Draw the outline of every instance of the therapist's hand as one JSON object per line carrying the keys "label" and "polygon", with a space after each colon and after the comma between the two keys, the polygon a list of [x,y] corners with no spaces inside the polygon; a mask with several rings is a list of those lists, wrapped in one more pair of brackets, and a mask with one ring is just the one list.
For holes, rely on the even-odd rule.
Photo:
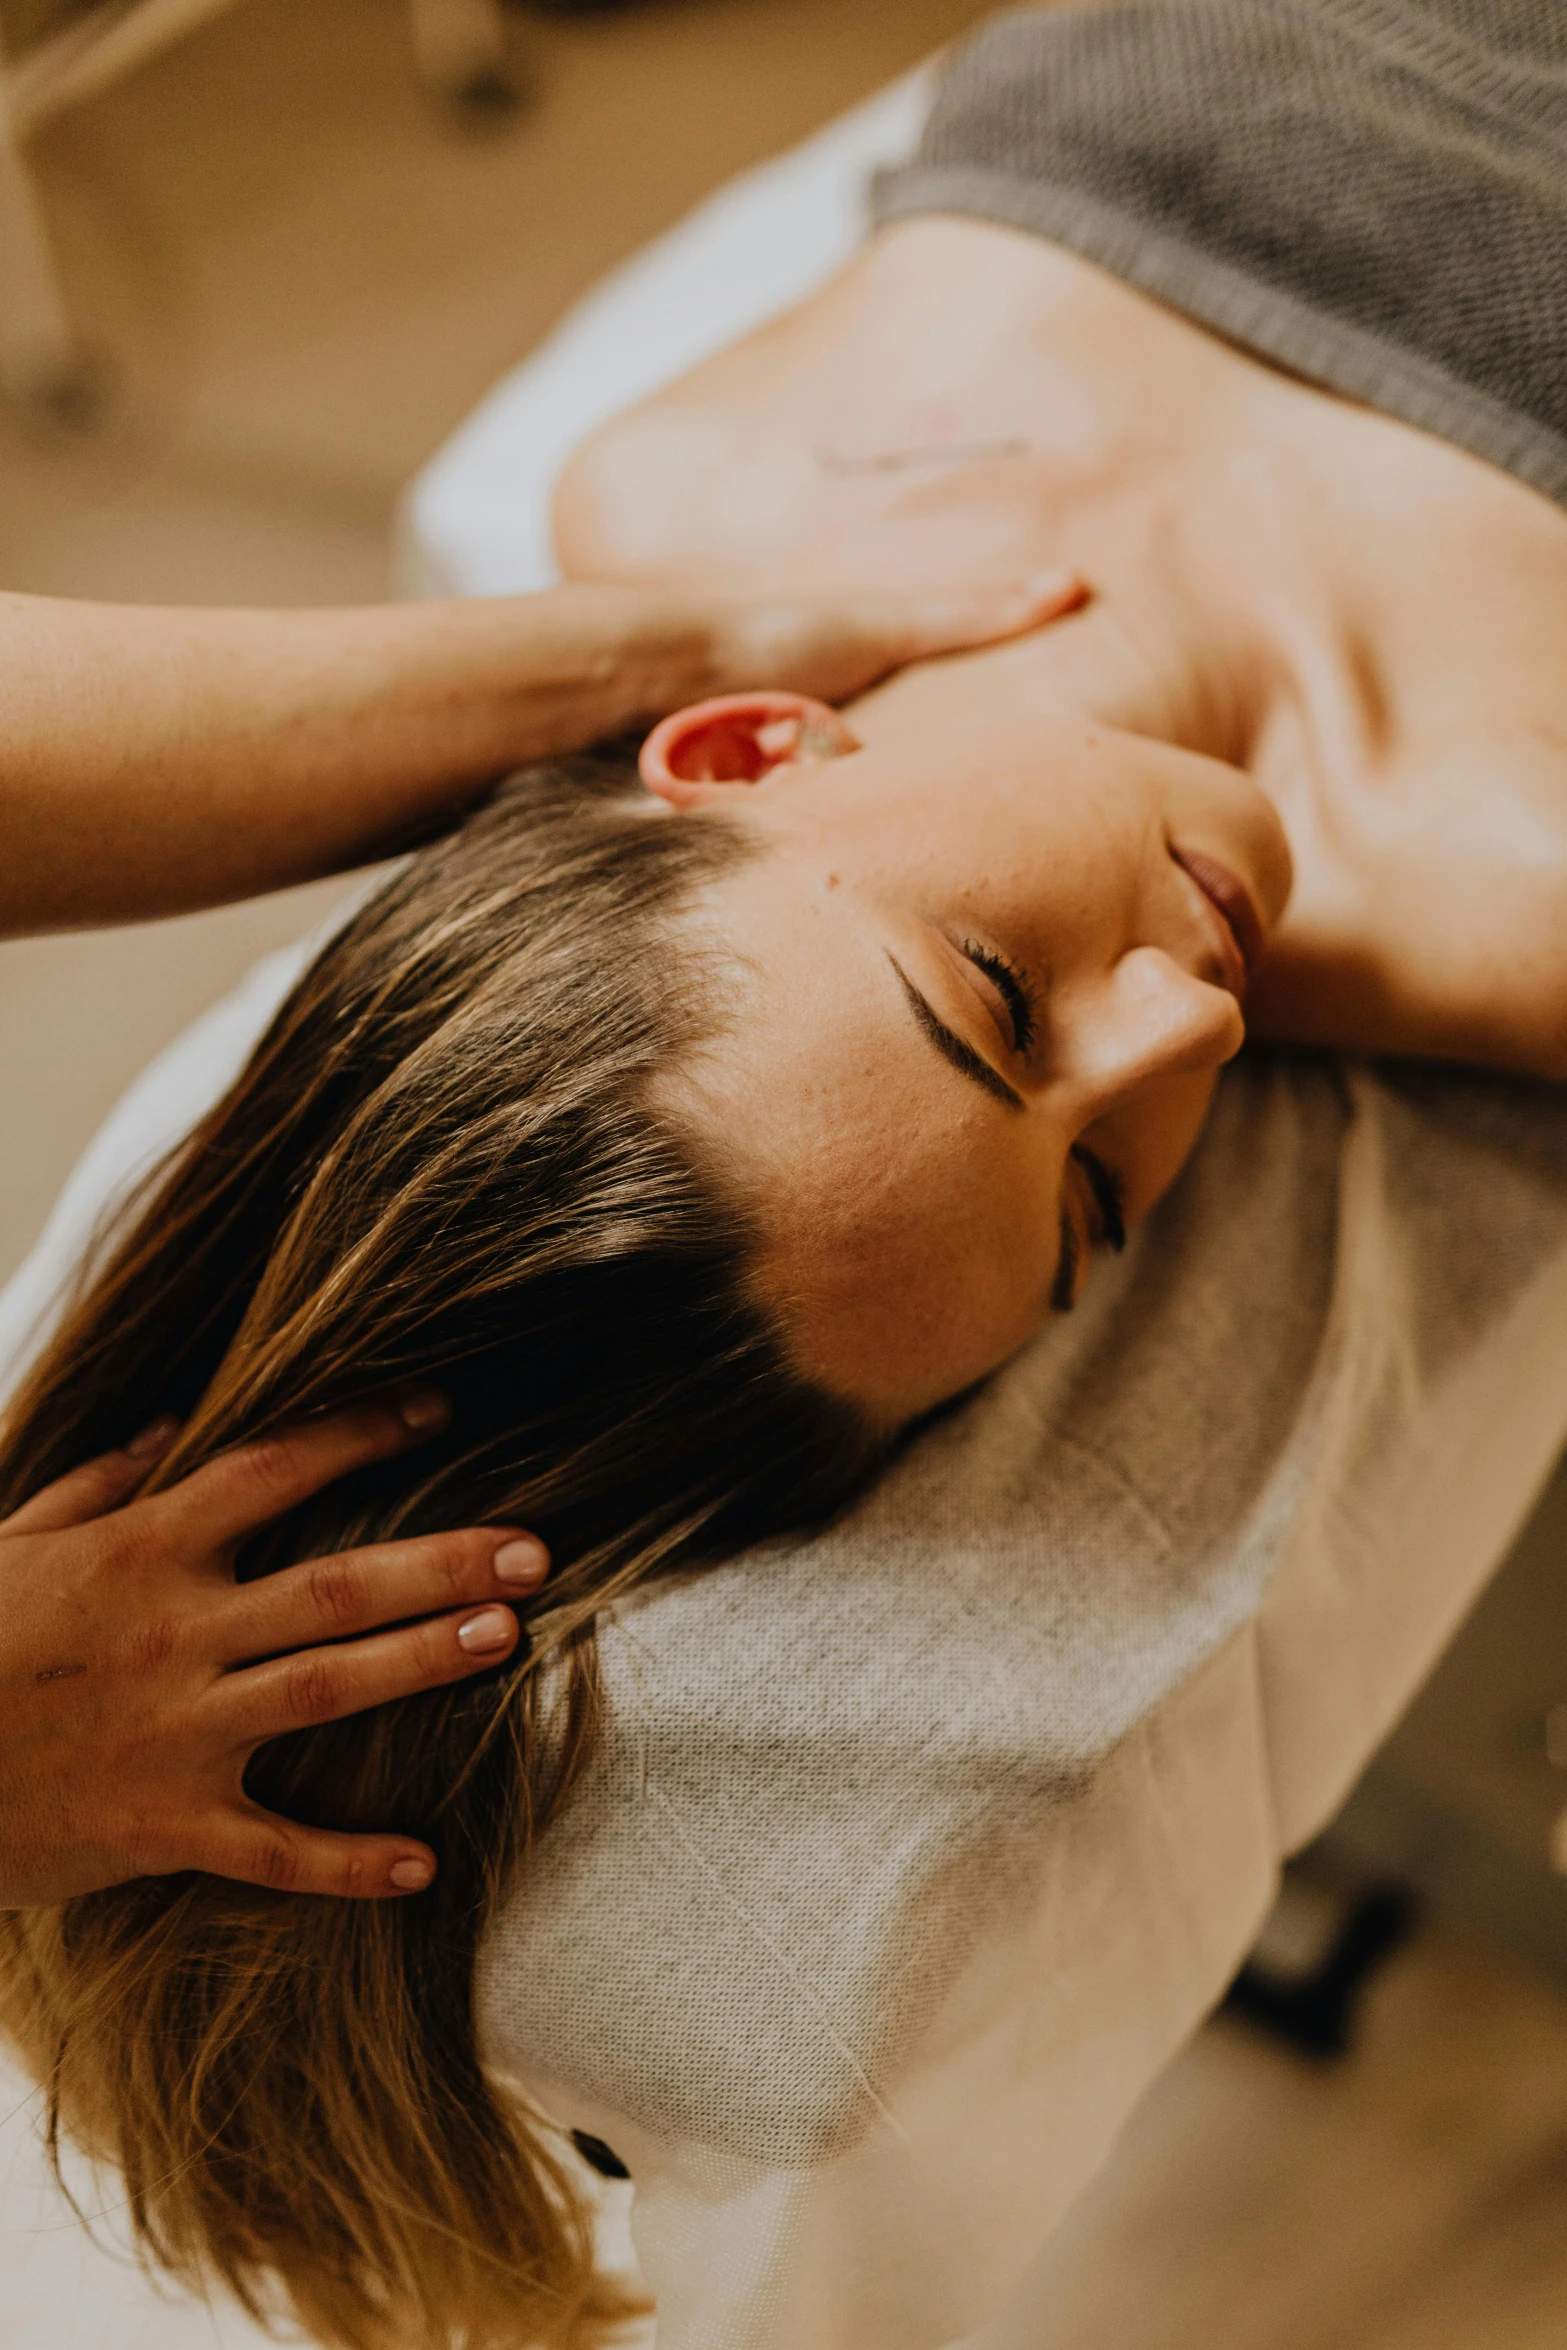
{"label": "therapist's hand", "polygon": [[436,1873],[430,1849],[399,1834],[348,1835],[304,1828],[265,1811],[242,1792],[245,1764],[265,1740],[467,1676],[505,1659],[520,1635],[507,1601],[535,1591],[548,1570],[543,1545],[513,1529],[487,1528],[406,1540],[304,1564],[236,1586],[234,1553],[260,1527],[348,1471],[412,1447],[446,1423],[444,1400],[420,1389],[312,1422],[218,1457],[164,1492],[134,1496],[177,1432],[171,1422],[53,1484],[0,1524],[0,1908],[49,1904],[136,1876],[198,1870],[283,1890],[371,1898],[421,1890]]}
{"label": "therapist's hand", "polygon": [[1080,574],[1062,569],[1023,582],[929,592],[748,597],[720,607],[713,620],[715,653],[711,679],[702,681],[708,695],[762,688],[786,688],[831,703],[846,701],[907,664],[1003,641],[1044,626],[1081,606],[1089,592]]}
{"label": "therapist's hand", "polygon": [[391,854],[456,822],[499,777],[534,760],[567,754],[719,694],[777,687],[840,702],[908,663],[997,641],[1046,624],[1084,600],[1082,582],[1065,572],[1020,583],[903,592],[897,561],[882,561],[892,592],[823,591],[812,582],[730,594],[582,583],[531,594],[323,611],[172,610],[0,593],[6,683],[0,710],[0,938],[170,915],[257,894]]}

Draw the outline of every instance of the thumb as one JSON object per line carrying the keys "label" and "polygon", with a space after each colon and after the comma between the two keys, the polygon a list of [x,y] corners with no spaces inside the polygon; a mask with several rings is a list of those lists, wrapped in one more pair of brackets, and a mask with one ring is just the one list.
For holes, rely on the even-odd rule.
{"label": "thumb", "polygon": [[1080,574],[1065,568],[1038,574],[1024,582],[990,588],[948,592],[914,603],[910,616],[909,660],[969,649],[1026,633],[1061,617],[1082,605],[1091,592]]}
{"label": "thumb", "polygon": [[137,1491],[157,1460],[170,1450],[180,1424],[170,1416],[152,1423],[124,1447],[90,1460],[38,1492],[19,1509],[0,1522],[0,1533],[18,1535],[54,1532],[81,1525],[121,1506]]}

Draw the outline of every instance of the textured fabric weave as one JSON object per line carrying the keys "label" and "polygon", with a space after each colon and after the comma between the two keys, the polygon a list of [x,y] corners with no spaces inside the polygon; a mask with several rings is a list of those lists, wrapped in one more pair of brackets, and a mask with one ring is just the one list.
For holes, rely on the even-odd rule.
{"label": "textured fabric weave", "polygon": [[659,2350],[977,2350],[975,2327],[1017,2288],[1026,2259],[1102,2158],[1132,2100],[1223,1989],[1265,1909],[1279,1854],[1319,1828],[1403,1707],[1500,1553],[1567,1424],[1567,1095],[1552,1089],[1251,1059],[1228,1071],[1193,1165],[1117,1266],[1098,1269],[1082,1304],[920,1443],[839,1525],[635,1596],[603,1624],[604,1742],[481,1956],[485,2044],[557,2117],[614,2145],[637,2180],[637,2238],[659,2301]]}
{"label": "textured fabric weave", "polygon": [[[770,2165],[821,2163],[876,2126],[913,2045],[1010,1890],[1011,1859],[1035,1859],[1117,1745],[1254,1615],[1311,1506],[1328,1502],[1330,1573],[1344,1583],[1382,1571],[1431,1466],[1432,1409],[1567,1249],[1567,1095],[1554,1089],[1250,1057],[1227,1072],[1193,1164],[1117,1265],[1097,1267],[1082,1304],[918,1444],[844,1520],[816,1540],[793,1538],[674,1586],[653,1584],[612,1612],[601,1633],[606,1701],[604,1746],[487,1954],[488,2024],[506,2059],[643,2126]],[[573,1966],[595,1939],[614,1918],[614,1964]],[[1366,1688],[1360,1741],[1386,1726]],[[1320,1821],[1280,1818],[1285,1843]],[[1402,1595],[1416,1623],[1435,1595]]]}
{"label": "textured fabric weave", "polygon": [[1327,387],[1451,440],[1567,504],[1567,7],[1559,0],[1130,0],[1130,4],[1026,11],[994,21],[956,59],[912,164],[881,176],[873,204],[879,222],[931,212],[978,216],[1035,232],[1080,253],[1230,339]]}
{"label": "textured fabric weave", "polygon": [[[639,2247],[659,2304],[658,2350],[1011,2350],[1032,2338],[1023,2269],[1104,2154],[1122,2117],[1233,1972],[1266,1903],[1278,1853],[1319,1825],[1410,1695],[1508,1539],[1567,1427],[1567,1093],[1556,1089],[1250,1058],[1228,1071],[1193,1165],[1118,1265],[1099,1269],[1082,1306],[938,1427],[838,1527],[639,1594],[604,1625],[604,1745],[481,1956],[484,2045],[564,2123],[607,2140],[632,2166]],[[34,1259],[0,1299],[0,1382],[111,1198],[211,1104],[310,955],[277,957],[149,1071],[83,1161]],[[975,2331],[1015,2293],[1024,2315]]]}

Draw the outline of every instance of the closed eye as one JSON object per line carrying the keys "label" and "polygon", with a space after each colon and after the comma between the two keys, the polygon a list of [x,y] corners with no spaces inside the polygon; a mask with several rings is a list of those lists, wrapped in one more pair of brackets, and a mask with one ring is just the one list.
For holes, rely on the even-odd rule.
{"label": "closed eye", "polygon": [[991,981],[1005,1004],[1012,1030],[1013,1048],[1020,1058],[1026,1058],[1037,1032],[1037,1022],[1031,998],[1028,974],[1017,969],[998,951],[973,938],[965,938],[962,949],[964,956]]}

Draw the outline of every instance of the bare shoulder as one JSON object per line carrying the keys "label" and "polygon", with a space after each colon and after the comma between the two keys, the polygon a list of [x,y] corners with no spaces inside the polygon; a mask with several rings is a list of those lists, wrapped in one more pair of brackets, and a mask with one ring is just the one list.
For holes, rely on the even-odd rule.
{"label": "bare shoulder", "polygon": [[1561,731],[1544,724],[1501,726],[1414,752],[1331,844],[1305,843],[1294,901],[1258,980],[1251,1020],[1257,1033],[1291,1041],[1467,1062],[1567,1082],[1567,713]]}
{"label": "bare shoulder", "polygon": [[788,539],[797,532],[801,493],[810,488],[808,413],[823,396],[810,364],[818,340],[814,313],[825,294],[756,330],[594,431],[581,443],[559,479],[552,512],[557,548],[567,577],[654,584],[691,578],[741,580],[763,560],[779,571]]}
{"label": "bare shoulder", "polygon": [[664,399],[641,404],[597,429],[577,449],[559,479],[553,500],[552,523],[558,557],[566,579],[642,584],[662,580],[678,551],[681,519],[700,494],[709,459],[699,436],[692,434],[678,408]]}
{"label": "bare shoulder", "polygon": [[[840,542],[909,485],[882,452],[910,441],[950,441],[956,459],[973,444],[1008,443],[1019,408],[1032,416],[1037,392],[1033,347],[1016,348],[1018,252],[1051,282],[1046,246],[981,223],[908,223],[874,238],[805,300],[741,337],[587,438],[562,475],[554,510],[557,542],[568,576],[645,581],[701,573],[709,582],[813,575],[815,585],[830,579]],[[990,289],[981,322],[971,319],[977,271]],[[934,412],[923,387],[935,379],[943,388]],[[997,427],[988,413],[999,397],[1009,421]]]}

